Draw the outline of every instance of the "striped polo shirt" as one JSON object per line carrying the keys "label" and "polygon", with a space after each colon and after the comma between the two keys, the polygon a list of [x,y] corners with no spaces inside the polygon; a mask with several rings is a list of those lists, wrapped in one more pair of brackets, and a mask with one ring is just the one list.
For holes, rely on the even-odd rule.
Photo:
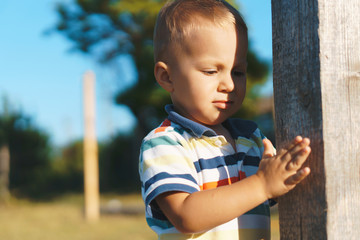
{"label": "striped polo shirt", "polygon": [[211,240],[220,239],[224,240],[241,239],[270,239],[270,213],[268,201],[240,216],[207,232],[194,234],[182,234],[170,223],[154,200],[160,194],[171,191],[178,191],[190,193],[215,188],[234,183],[256,173],[263,151],[262,141],[264,137],[254,122],[237,119],[228,119],[223,124],[230,132],[236,143],[236,151],[224,137],[216,134],[213,130],[193,121],[183,117],[174,111],[172,105],[167,105],[165,109],[168,113],[168,117],[162,124],[147,135],[144,139],[141,147],[140,156],[139,171],[142,184],[142,194],[146,209],[146,219],[148,224],[158,235],[160,239],[202,239]]}

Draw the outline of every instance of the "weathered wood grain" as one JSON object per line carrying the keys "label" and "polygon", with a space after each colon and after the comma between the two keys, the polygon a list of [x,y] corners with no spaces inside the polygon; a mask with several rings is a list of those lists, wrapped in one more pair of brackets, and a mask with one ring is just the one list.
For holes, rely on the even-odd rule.
{"label": "weathered wood grain", "polygon": [[312,152],[309,162],[312,172],[308,179],[291,192],[280,199],[279,209],[280,213],[280,230],[282,239],[356,239],[360,234],[360,112],[360,0],[339,1],[335,0],[272,0],[273,30],[273,54],[274,92],[276,127],[276,140],[278,149],[298,134],[312,138]]}

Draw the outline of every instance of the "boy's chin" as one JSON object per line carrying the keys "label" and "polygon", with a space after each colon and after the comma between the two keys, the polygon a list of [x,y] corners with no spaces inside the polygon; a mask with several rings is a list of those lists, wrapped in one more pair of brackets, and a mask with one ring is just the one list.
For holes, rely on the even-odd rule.
{"label": "boy's chin", "polygon": [[202,123],[202,124],[210,127],[213,126],[219,125],[221,124],[229,118],[227,117],[222,117],[224,118],[219,118],[209,121],[205,122],[207,123]]}

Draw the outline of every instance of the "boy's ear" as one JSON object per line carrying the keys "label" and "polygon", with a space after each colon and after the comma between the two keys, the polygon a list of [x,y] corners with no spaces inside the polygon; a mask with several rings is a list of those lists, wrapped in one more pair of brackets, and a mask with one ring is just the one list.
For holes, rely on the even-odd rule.
{"label": "boy's ear", "polygon": [[173,88],[173,83],[170,78],[169,69],[168,65],[165,63],[160,61],[156,63],[154,69],[154,73],[156,80],[162,88],[171,93],[174,89]]}

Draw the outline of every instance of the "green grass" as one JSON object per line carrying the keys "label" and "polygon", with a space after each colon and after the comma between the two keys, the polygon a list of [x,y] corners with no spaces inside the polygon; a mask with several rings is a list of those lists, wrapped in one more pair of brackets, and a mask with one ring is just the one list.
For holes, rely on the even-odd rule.
{"label": "green grass", "polygon": [[[39,203],[13,199],[5,206],[0,206],[0,239],[5,240],[21,240],[25,239],[30,240],[48,239],[55,240],[116,240],[122,239],[139,240],[150,240],[157,239],[156,236],[147,225],[143,214],[137,215],[102,215],[98,222],[89,223],[84,220],[82,209],[83,207],[83,200],[81,195],[71,195],[56,200],[52,202]],[[124,196],[112,195],[101,196],[101,205],[106,204],[109,200],[114,199],[121,201],[124,206],[136,207],[142,207],[142,201],[139,195],[126,195]],[[272,229],[273,239],[279,239],[278,234],[278,225],[277,214],[272,214],[275,216],[272,220]]]}
{"label": "green grass", "polygon": [[[25,201],[12,200],[7,206],[0,207],[0,239],[7,240],[21,240],[25,239],[30,240],[48,239],[55,240],[98,240],[102,239],[111,240],[127,239],[136,240],[145,240],[156,239],[156,235],[147,227],[145,219],[143,215],[134,216],[126,215],[102,215],[99,221],[93,223],[89,223],[84,220],[83,213],[83,200],[81,196],[69,196],[59,199],[53,202],[40,203],[36,203]],[[114,198],[120,200],[125,205],[134,205],[141,204],[141,199],[135,195],[130,195],[126,196],[107,196],[101,199],[103,205],[110,199]]]}

